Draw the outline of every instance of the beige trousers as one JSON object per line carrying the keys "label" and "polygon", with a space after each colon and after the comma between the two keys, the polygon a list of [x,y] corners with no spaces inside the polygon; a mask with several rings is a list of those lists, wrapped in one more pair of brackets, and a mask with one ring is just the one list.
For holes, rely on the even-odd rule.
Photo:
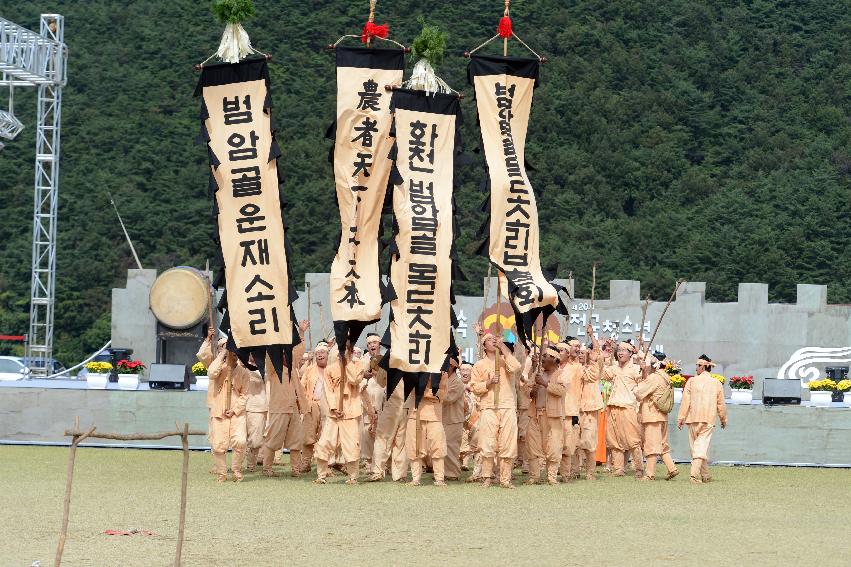
{"label": "beige trousers", "polygon": [[325,421],[320,438],[315,447],[314,452],[316,459],[328,462],[332,460],[336,454],[339,448],[342,452],[342,459],[344,463],[358,462],[360,457],[360,444],[358,422],[360,418],[338,419],[329,417]]}
{"label": "beige trousers", "polygon": [[226,474],[225,454],[230,447],[233,451],[232,464],[233,471],[241,473],[246,445],[246,424],[245,413],[229,418],[211,418],[210,423],[209,437],[214,458],[214,465],[217,474]]}
{"label": "beige trousers", "polygon": [[483,457],[489,459],[498,458],[515,460],[517,455],[518,426],[516,408],[506,408],[504,409],[483,409],[478,424],[478,443]]}

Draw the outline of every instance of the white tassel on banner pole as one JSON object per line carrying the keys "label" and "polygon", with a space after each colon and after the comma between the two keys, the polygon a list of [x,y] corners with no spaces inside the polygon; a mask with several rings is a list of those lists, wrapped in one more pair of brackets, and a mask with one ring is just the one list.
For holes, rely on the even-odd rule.
{"label": "white tassel on banner pole", "polygon": [[248,55],[255,52],[251,45],[250,38],[240,23],[227,23],[219,47],[216,54],[220,59],[228,63],[237,63]]}
{"label": "white tassel on banner pole", "polygon": [[455,92],[451,87],[435,74],[433,67],[425,58],[418,60],[413,69],[410,79],[404,83],[404,86],[413,90],[423,90],[427,94],[438,93],[450,93]]}

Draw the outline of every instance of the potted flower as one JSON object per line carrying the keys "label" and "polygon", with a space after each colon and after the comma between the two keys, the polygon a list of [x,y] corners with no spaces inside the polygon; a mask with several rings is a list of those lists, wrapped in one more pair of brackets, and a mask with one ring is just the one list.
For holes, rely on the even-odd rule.
{"label": "potted flower", "polygon": [[851,406],[851,379],[843,379],[836,384],[836,390],[843,393],[843,400],[846,406]]}
{"label": "potted flower", "polygon": [[671,383],[674,390],[674,403],[680,403],[682,399],[683,393],[683,389],[687,380],[687,378],[681,374],[678,373],[671,376]]}
{"label": "potted flower", "polygon": [[196,379],[195,389],[200,390],[207,390],[209,383],[208,374],[208,370],[206,366],[201,362],[196,362],[192,367],[192,372]]}
{"label": "potted flower", "polygon": [[676,375],[681,374],[681,362],[671,359],[666,359],[663,363],[663,369],[668,375],[672,377]]}
{"label": "potted flower", "polygon": [[87,387],[91,389],[106,389],[109,379],[110,373],[113,368],[112,364],[108,362],[94,361],[86,364],[86,377]]}
{"label": "potted flower", "polygon": [[749,404],[752,402],[753,386],[753,376],[750,375],[746,376],[733,376],[730,381],[731,393],[731,401],[735,403]]}
{"label": "potted flower", "polygon": [[119,360],[117,364],[118,380],[119,389],[124,390],[134,390],[138,389],[139,381],[139,375],[145,370],[146,366],[140,361],[130,361],[126,360]]}
{"label": "potted flower", "polygon": [[818,380],[813,380],[808,383],[808,387],[811,393],[811,402],[813,406],[820,407],[829,407],[832,400],[832,393],[837,387],[837,383],[829,378]]}

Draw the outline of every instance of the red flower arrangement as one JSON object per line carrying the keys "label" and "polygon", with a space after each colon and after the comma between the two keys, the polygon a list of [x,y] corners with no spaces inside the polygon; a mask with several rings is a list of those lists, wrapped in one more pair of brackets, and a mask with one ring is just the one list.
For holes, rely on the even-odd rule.
{"label": "red flower arrangement", "polygon": [[730,385],[732,389],[742,390],[745,389],[753,389],[753,385],[754,381],[753,376],[749,375],[747,376],[733,376],[730,381]]}
{"label": "red flower arrangement", "polygon": [[117,373],[122,374],[141,374],[147,367],[140,361],[131,361],[124,359],[126,360],[119,360],[117,364]]}

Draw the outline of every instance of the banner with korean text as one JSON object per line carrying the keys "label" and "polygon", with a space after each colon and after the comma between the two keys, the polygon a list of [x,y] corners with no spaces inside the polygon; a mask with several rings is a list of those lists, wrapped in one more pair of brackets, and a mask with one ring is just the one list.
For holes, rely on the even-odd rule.
{"label": "banner with korean text", "polygon": [[515,313],[518,337],[523,344],[529,345],[533,326],[540,316],[546,318],[556,310],[566,314],[566,309],[559,295],[563,288],[549,281],[542,271],[539,250],[540,240],[536,199],[526,171],[525,158],[525,144],[534,89],[539,80],[539,60],[523,58],[473,55],[468,70],[470,82],[474,86],[488,176],[489,195],[485,207],[490,215],[483,227],[483,235],[487,237],[481,250],[505,277],[508,285],[507,295]]}
{"label": "banner with korean text", "polygon": [[391,93],[384,88],[400,84],[403,78],[404,52],[400,49],[358,48],[338,46],[336,50],[337,108],[335,125],[327,134],[335,140],[333,151],[333,166],[341,226],[341,236],[337,252],[332,264],[330,278],[330,302],[337,344],[343,349],[347,341],[354,345],[366,325],[376,322],[380,317],[382,302],[382,288],[379,267],[381,215],[392,165],[388,156],[392,143],[388,135],[391,123],[390,110]]}
{"label": "banner with korean text", "polygon": [[388,395],[402,379],[406,397],[414,389],[417,404],[428,386],[437,389],[442,372],[447,370],[450,357],[458,356],[452,329],[457,323],[453,309],[454,297],[452,291],[454,260],[454,171],[461,121],[458,95],[396,89],[392,99],[394,147],[391,152],[395,167],[391,178],[395,184],[392,195],[394,220],[394,238],[390,246],[391,261],[390,274],[392,293],[390,321],[385,341],[389,348],[388,369]]}
{"label": "banner with korean text", "polygon": [[200,142],[207,144],[211,168],[209,183],[217,227],[218,256],[214,266],[217,272],[214,286],[226,288],[218,307],[225,311],[219,328],[229,336],[228,349],[236,353],[244,363],[249,364],[251,354],[261,373],[265,373],[265,362],[267,353],[278,376],[284,376],[284,360],[289,367],[293,345],[299,342],[292,307],[297,297],[291,278],[282,209],[284,202],[277,161],[281,154],[272,126],[268,68],[265,59],[252,59],[233,64],[217,64],[204,67],[194,95],[202,97]]}

